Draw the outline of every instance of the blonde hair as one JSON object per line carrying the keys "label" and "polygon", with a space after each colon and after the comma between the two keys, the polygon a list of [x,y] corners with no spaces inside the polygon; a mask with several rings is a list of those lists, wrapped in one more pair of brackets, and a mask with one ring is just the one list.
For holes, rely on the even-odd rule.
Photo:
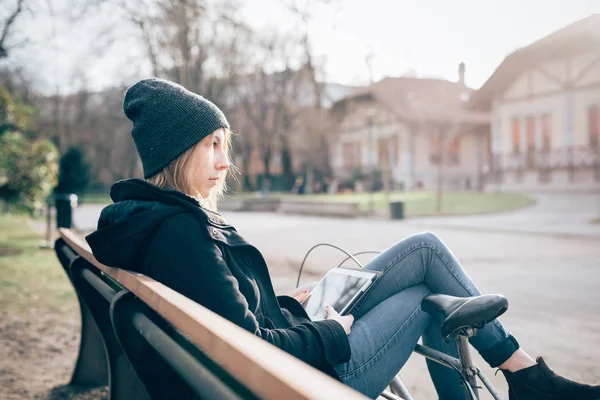
{"label": "blonde hair", "polygon": [[[180,191],[197,200],[201,206],[212,211],[217,211],[217,200],[222,197],[227,190],[227,186],[225,181],[228,171],[223,174],[216,186],[212,189],[208,198],[203,198],[195,183],[198,182],[197,175],[198,170],[191,167],[192,161],[202,141],[200,141],[179,156],[159,172],[146,180],[150,183],[164,189],[170,189]],[[231,168],[234,172],[237,170],[231,163],[230,157],[231,139],[231,133],[228,129],[224,129],[226,145],[226,154]]]}

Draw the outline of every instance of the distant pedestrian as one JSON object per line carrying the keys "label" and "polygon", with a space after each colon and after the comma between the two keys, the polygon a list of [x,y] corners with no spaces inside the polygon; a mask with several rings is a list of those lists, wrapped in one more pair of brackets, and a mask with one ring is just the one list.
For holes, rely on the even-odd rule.
{"label": "distant pedestrian", "polygon": [[271,181],[268,176],[264,176],[261,183],[261,196],[264,198],[268,198],[270,193]]}
{"label": "distant pedestrian", "polygon": [[304,180],[303,176],[299,175],[296,179],[294,185],[292,189],[292,193],[297,194],[304,194]]}

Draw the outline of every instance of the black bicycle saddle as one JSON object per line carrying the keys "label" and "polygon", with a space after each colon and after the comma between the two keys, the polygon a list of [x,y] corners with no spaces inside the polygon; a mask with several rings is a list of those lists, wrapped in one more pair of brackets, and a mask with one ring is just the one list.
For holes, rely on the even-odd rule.
{"label": "black bicycle saddle", "polygon": [[445,338],[453,336],[458,331],[463,328],[480,328],[502,315],[508,308],[508,301],[504,296],[496,294],[492,294],[469,297],[458,297],[442,294],[434,294],[425,297],[421,304],[422,310],[432,315],[440,312],[445,318],[441,326],[442,336]]}

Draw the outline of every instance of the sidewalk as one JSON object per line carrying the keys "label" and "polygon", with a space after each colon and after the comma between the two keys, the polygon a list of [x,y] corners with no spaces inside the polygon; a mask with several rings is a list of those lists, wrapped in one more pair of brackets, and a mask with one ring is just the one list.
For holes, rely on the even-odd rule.
{"label": "sidewalk", "polygon": [[522,210],[498,214],[475,216],[415,218],[407,220],[408,224],[424,229],[441,228],[460,230],[529,234],[600,239],[600,224],[591,222],[600,216],[600,194],[580,194],[536,194],[537,204]]}
{"label": "sidewalk", "polygon": [[76,229],[81,232],[85,233],[89,233],[96,230],[99,217],[102,210],[107,205],[101,204],[87,204],[79,207],[75,209],[73,216],[73,224]]}

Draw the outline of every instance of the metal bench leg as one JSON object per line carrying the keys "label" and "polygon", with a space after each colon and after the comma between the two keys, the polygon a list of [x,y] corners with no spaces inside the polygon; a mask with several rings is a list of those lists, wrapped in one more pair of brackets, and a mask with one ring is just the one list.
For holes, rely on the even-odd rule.
{"label": "metal bench leg", "polygon": [[65,272],[69,278],[77,295],[80,309],[81,333],[78,356],[72,376],[69,385],[85,387],[99,387],[109,385],[107,357],[104,342],[100,331],[91,313],[84,300],[80,295],[74,282],[71,276],[71,268],[73,264],[80,257],[60,238],[55,241],[54,249],[61,264]]}
{"label": "metal bench leg", "polygon": [[81,298],[79,299],[81,314],[81,335],[79,352],[75,367],[70,383],[70,385],[86,387],[97,387],[109,385],[107,359],[104,342],[101,334],[89,310]]}
{"label": "metal bench leg", "polygon": [[[148,400],[149,397],[121,347],[117,339],[110,320],[110,308],[111,302],[117,295],[117,291],[104,282],[89,266],[86,260],[79,258],[73,261],[70,270],[71,278],[78,291],[81,301],[89,315],[88,319],[93,319],[101,344],[97,345],[96,351],[102,350],[104,359],[104,375],[108,375],[108,383],[110,387],[109,400]],[[101,373],[100,366],[94,364],[93,368],[89,367],[89,373]],[[129,291],[122,289],[119,293],[124,293]]]}

